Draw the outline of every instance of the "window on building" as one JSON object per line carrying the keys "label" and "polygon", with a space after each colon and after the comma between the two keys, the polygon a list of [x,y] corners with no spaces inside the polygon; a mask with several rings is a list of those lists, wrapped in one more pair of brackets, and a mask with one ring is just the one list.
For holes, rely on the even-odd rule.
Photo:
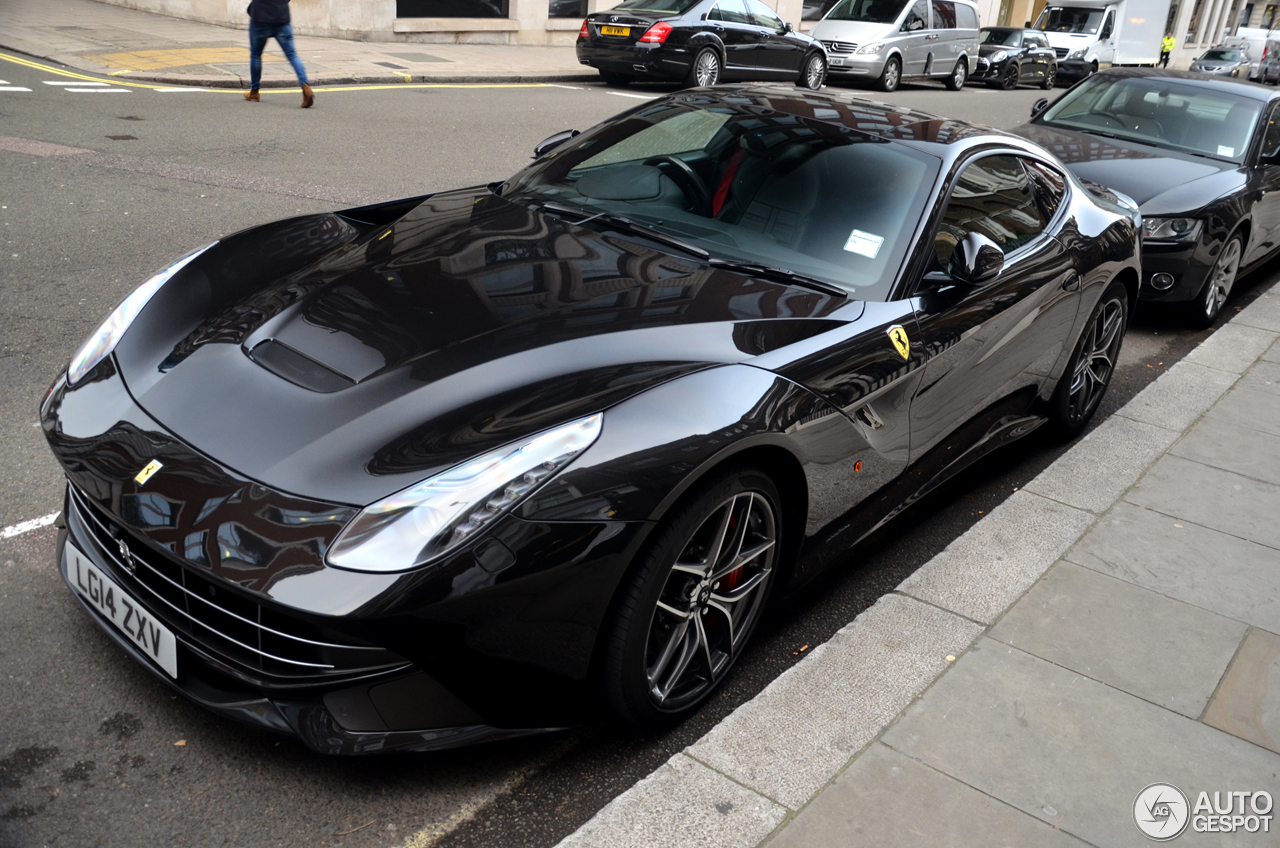
{"label": "window on building", "polygon": [[400,18],[414,18],[418,17],[437,18],[509,18],[509,0],[396,0],[396,15]]}
{"label": "window on building", "polygon": [[585,18],[588,13],[588,5],[587,0],[549,0],[549,18]]}

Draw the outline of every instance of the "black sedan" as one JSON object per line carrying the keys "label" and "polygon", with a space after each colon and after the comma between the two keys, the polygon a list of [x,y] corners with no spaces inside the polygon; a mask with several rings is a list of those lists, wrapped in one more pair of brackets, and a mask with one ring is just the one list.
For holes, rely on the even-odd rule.
{"label": "black sedan", "polygon": [[1082,431],[1107,388],[1139,285],[1137,213],[1106,191],[1086,188],[1035,144],[983,128],[855,98],[766,86],[694,90],[647,103],[554,145],[508,181],[263,225],[235,234],[181,258],[130,294],[74,356],[40,408],[44,434],[69,479],[57,564],[76,597],[116,643],[165,682],[218,713],[298,737],[319,752],[348,753],[445,747],[586,721],[604,703],[629,722],[655,726],[690,714],[725,677],[768,606],[806,586],[856,542],[975,460],[1047,423],[1067,438]]}
{"label": "black sedan", "polygon": [[1190,322],[1206,327],[1216,319],[1238,276],[1269,259],[1280,244],[1280,93],[1247,83],[1213,79],[1198,74],[1152,69],[1109,69],[1072,88],[1051,106],[1040,100],[1033,109],[1033,121],[1013,131],[1052,150],[1076,175],[1110,187],[1138,201],[1144,220],[1142,299],[1164,303],[1185,303]]}
{"label": "black sedan", "polygon": [[578,62],[598,69],[606,84],[623,85],[637,79],[682,81],[685,86],[706,86],[729,80],[789,80],[809,89],[821,89],[827,74],[827,61],[824,46],[809,36],[799,32],[759,0],[627,0],[607,11],[590,14],[582,23],[576,43]]}
{"label": "black sedan", "polygon": [[979,56],[971,79],[1010,91],[1021,84],[1035,84],[1047,90],[1054,86],[1057,74],[1057,56],[1041,30],[1001,27],[987,27],[980,31]]}

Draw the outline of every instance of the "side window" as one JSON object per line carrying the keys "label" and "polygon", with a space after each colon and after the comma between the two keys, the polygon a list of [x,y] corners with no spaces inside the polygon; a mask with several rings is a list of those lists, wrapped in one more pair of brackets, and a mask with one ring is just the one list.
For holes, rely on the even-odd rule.
{"label": "side window", "polygon": [[1110,37],[1112,32],[1114,19],[1114,12],[1108,9],[1099,37],[1104,39]]}
{"label": "side window", "polygon": [[746,0],[748,8],[757,25],[774,29],[780,31],[784,28],[784,23],[780,17],[759,0]]}
{"label": "side window", "polygon": [[709,19],[742,24],[750,24],[751,22],[745,6],[743,0],[720,0],[709,16]]}
{"label": "side window", "polygon": [[1035,189],[1030,178],[1016,156],[998,155],[983,158],[967,166],[956,180],[935,237],[935,254],[941,269],[947,267],[957,243],[969,233],[976,232],[991,238],[1007,255],[1037,237],[1045,228],[1047,220],[1038,202]]}
{"label": "side window", "polygon": [[1271,109],[1268,116],[1262,144],[1261,155],[1266,156],[1271,154],[1280,148],[1280,104]]}
{"label": "side window", "polygon": [[1051,220],[1056,214],[1066,193],[1066,180],[1063,174],[1052,168],[1036,161],[1023,159],[1022,162],[1033,184],[1037,201],[1046,221]]}
{"label": "side window", "polygon": [[925,29],[928,25],[928,9],[926,0],[917,0],[911,7],[901,27],[901,32],[912,32]]}
{"label": "side window", "polygon": [[949,0],[932,0],[933,29],[956,29],[956,15],[955,4]]}
{"label": "side window", "polygon": [[978,18],[975,10],[966,4],[962,3],[957,3],[956,8],[957,28],[977,30],[979,27]]}

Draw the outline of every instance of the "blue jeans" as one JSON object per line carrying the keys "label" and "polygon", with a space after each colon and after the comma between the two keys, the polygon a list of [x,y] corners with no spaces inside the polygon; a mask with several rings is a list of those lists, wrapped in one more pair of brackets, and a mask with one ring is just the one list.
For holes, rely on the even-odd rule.
{"label": "blue jeans", "polygon": [[309,84],[304,67],[294,47],[291,24],[263,24],[250,21],[249,36],[251,54],[250,58],[251,88],[257,90],[260,86],[262,63],[262,53],[269,39],[275,38],[294,70],[301,84]]}

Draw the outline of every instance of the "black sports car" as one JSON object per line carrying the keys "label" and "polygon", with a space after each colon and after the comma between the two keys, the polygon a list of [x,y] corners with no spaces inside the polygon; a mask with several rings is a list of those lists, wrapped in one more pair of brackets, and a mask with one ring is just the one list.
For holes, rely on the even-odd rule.
{"label": "black sports car", "polygon": [[505,182],[256,226],[186,256],[130,294],[75,355],[41,406],[43,429],[69,480],[58,565],[77,597],[117,643],[163,680],[218,713],[291,734],[324,753],[436,748],[582,721],[603,700],[627,720],[652,725],[686,715],[725,677],[766,607],[817,577],[841,552],[972,461],[1048,421],[1066,436],[1082,430],[1106,389],[1139,284],[1137,213],[1103,190],[1086,188],[1036,145],[984,128],[846,96],[760,85],[685,92],[642,105],[582,133],[540,146],[540,158]]}
{"label": "black sports car", "polygon": [[1108,69],[1077,85],[1050,106],[1047,100],[1038,101],[1032,111],[1033,120],[1012,131],[1050,149],[1078,176],[1110,187],[1138,201],[1144,217],[1142,299],[1165,303],[1185,303],[1190,322],[1205,327],[1216,319],[1238,275],[1260,265],[1280,248],[1280,93],[1256,85],[1177,71],[1146,69]]}
{"label": "black sports car", "polygon": [[1053,88],[1057,74],[1057,55],[1042,31],[1031,29],[1001,27],[985,27],[979,33],[979,56],[972,77],[974,82],[985,82],[991,86],[1011,90],[1022,84],[1035,84],[1047,90]]}
{"label": "black sports car", "polygon": [[730,80],[789,80],[809,89],[820,89],[827,74],[825,47],[809,36],[797,31],[759,0],[626,0],[609,10],[588,15],[581,26],[575,46],[580,63],[597,68],[606,83],[620,85],[637,79],[682,81],[685,86],[707,86]]}

